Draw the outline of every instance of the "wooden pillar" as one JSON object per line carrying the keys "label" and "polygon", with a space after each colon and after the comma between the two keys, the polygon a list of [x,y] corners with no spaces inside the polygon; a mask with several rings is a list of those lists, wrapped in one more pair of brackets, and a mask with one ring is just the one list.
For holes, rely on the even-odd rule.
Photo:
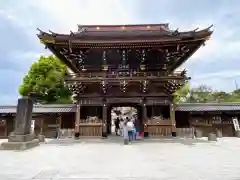
{"label": "wooden pillar", "polygon": [[62,127],[62,117],[61,114],[58,118],[58,124],[60,130]]}
{"label": "wooden pillar", "polygon": [[107,136],[107,127],[108,129],[107,124],[107,106],[104,102],[102,112],[103,130],[102,128],[103,132],[103,135],[104,137]]}
{"label": "wooden pillar", "polygon": [[144,124],[147,123],[147,107],[145,103],[142,105],[143,112],[142,110],[143,115],[142,113],[143,118],[142,116],[143,119],[143,122]]}
{"label": "wooden pillar", "polygon": [[79,127],[80,123],[81,114],[80,110],[81,112],[81,108],[80,104],[77,104],[76,110],[75,123],[75,133],[79,133],[80,131],[80,125]]}
{"label": "wooden pillar", "polygon": [[43,131],[44,121],[42,117],[40,120],[40,134],[43,134]]}
{"label": "wooden pillar", "polygon": [[145,103],[145,101],[142,105],[142,125],[141,132],[143,133],[143,137],[147,137],[148,135],[147,119],[147,107]]}
{"label": "wooden pillar", "polygon": [[172,132],[174,132],[175,134],[176,130],[176,126],[175,113],[175,107],[173,103],[172,102],[169,104],[170,112],[170,118],[172,125]]}

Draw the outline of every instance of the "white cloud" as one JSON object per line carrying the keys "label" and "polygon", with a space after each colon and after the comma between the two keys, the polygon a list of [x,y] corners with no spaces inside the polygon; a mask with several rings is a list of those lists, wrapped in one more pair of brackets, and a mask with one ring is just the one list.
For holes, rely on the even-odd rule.
{"label": "white cloud", "polygon": [[201,74],[193,78],[196,80],[209,79],[207,80],[212,79],[216,79],[214,78],[223,79],[228,79],[236,77],[239,77],[240,75],[240,71],[224,70],[226,71],[221,71],[213,73],[211,73]]}
{"label": "white cloud", "polygon": [[69,1],[61,0],[50,0],[52,1],[45,0],[40,1],[31,1],[32,5],[37,7],[45,12],[50,16],[54,17],[61,29],[57,29],[58,32],[67,32],[77,30],[77,24],[121,24],[130,23],[136,22],[136,17],[134,13],[135,12],[134,8],[135,6],[134,1],[116,0],[106,0],[102,1],[96,0],[74,0],[69,3]]}
{"label": "white cloud", "polygon": [[[201,63],[207,63],[215,61],[221,59],[221,63],[227,62],[231,63],[229,61],[239,58],[240,41],[233,42],[229,41],[227,41],[215,38],[215,41],[214,39],[210,39],[210,40],[206,42],[206,45],[200,48],[191,58],[189,64],[194,63],[197,61],[201,61]],[[218,63],[220,62],[215,62]]]}
{"label": "white cloud", "polygon": [[[159,23],[164,22],[167,18],[172,29],[179,28],[179,31],[191,30],[197,28],[202,29],[207,27],[212,24],[215,26],[213,35],[211,39],[207,41],[206,46],[200,48],[188,61],[183,67],[191,67],[193,72],[195,68],[198,70],[193,77],[193,80],[197,82],[209,80],[211,79],[222,78],[228,79],[234,76],[239,76],[238,71],[232,71],[227,68],[216,73],[206,73],[207,70],[197,66],[201,63],[207,64],[215,62],[218,63],[231,63],[238,58],[238,51],[240,47],[240,40],[229,39],[233,36],[235,30],[237,29],[231,28],[227,25],[229,19],[224,19],[226,14],[239,14],[239,11],[235,11],[229,7],[223,6],[217,7],[211,11],[203,9],[199,10],[199,7],[194,7],[195,9],[188,10],[184,5],[181,7],[173,7],[176,1],[163,1],[158,6],[164,7],[164,11],[159,11],[155,4],[149,1],[148,6],[150,7],[144,7],[142,12],[139,12],[139,7],[140,1],[134,0],[74,0],[70,1],[62,0],[44,0],[38,1],[26,0],[25,3],[20,3],[5,9],[0,9],[0,16],[3,16],[19,29],[32,38],[32,41],[36,41],[36,46],[44,49],[44,46],[39,43],[35,35],[37,33],[36,29],[37,27],[43,30],[50,30],[62,33],[69,33],[70,30],[75,31],[77,30],[77,24],[129,24],[144,23],[142,17],[146,23],[148,19],[144,19],[146,14],[154,23]],[[12,62],[19,57],[26,59],[37,59],[42,52],[30,50],[25,52],[12,52],[13,56]],[[203,16],[202,14],[196,15],[201,11],[205,11]],[[172,2],[167,7],[164,3]],[[193,14],[194,18],[189,15],[189,11]],[[152,11],[155,7],[158,11]],[[188,4],[186,0],[182,3]],[[194,15],[194,10],[198,11]],[[176,8],[177,12],[172,9]]]}

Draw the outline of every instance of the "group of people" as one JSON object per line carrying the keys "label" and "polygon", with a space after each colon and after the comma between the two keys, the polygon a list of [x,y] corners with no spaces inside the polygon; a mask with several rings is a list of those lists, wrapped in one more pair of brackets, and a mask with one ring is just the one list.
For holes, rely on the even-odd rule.
{"label": "group of people", "polygon": [[117,136],[123,136],[124,138],[128,137],[129,141],[132,141],[136,139],[136,135],[135,120],[133,119],[131,119],[128,117],[127,116],[125,120],[121,118],[120,120],[118,117],[117,117],[115,121],[115,132]]}

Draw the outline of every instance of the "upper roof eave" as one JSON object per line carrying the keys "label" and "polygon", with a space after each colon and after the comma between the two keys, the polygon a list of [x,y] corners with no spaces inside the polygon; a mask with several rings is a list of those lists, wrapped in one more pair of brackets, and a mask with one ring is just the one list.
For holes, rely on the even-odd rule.
{"label": "upper roof eave", "polygon": [[[44,32],[39,29],[38,29],[40,33],[38,34],[37,35],[39,39],[43,39],[49,37],[56,39],[60,38],[64,38],[70,39],[68,38],[74,39],[78,38],[81,39],[81,37],[86,37],[86,41],[87,39],[86,35],[87,36],[92,37],[90,36],[107,37],[112,37],[113,39],[118,37],[119,36],[130,36],[131,40],[132,38],[133,40],[135,35],[139,37],[142,35],[136,32],[143,32],[145,33],[143,37],[148,36],[156,37],[165,36],[171,38],[183,38],[186,36],[196,38],[205,38],[210,37],[213,31],[210,30],[211,26],[210,27],[197,31],[199,29],[197,29],[190,31],[180,32],[177,30],[173,31],[167,30],[162,31],[158,30],[140,30],[128,31],[124,30],[112,31],[100,31],[96,30],[94,31],[90,31],[87,35],[87,32],[78,32],[74,33],[72,32],[69,34],[58,34],[51,31],[47,32]],[[91,26],[95,27],[95,24]],[[134,25],[137,26],[139,25]]]}

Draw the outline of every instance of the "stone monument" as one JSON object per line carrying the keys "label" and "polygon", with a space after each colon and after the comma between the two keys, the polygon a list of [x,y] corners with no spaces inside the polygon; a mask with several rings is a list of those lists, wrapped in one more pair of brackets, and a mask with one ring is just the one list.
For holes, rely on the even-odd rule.
{"label": "stone monument", "polygon": [[39,145],[39,140],[35,138],[37,137],[35,135],[30,133],[33,105],[33,101],[31,98],[26,97],[18,99],[17,112],[15,122],[15,127],[14,132],[10,134],[8,138],[8,142],[5,142],[1,144],[1,149],[10,150],[25,150]]}

